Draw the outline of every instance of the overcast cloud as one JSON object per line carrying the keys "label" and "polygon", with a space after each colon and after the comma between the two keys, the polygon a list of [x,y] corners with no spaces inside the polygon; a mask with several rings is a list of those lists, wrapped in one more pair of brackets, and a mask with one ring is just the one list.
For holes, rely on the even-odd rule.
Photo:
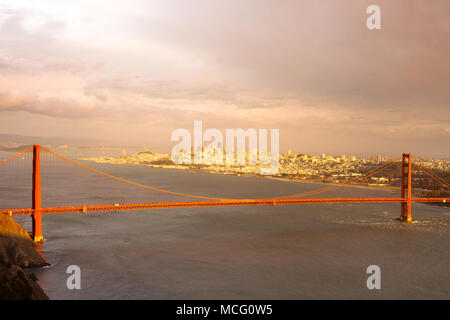
{"label": "overcast cloud", "polygon": [[[15,1],[1,1],[0,9],[0,132],[29,135],[68,136],[115,138],[160,149],[171,149],[170,132],[179,127],[192,128],[193,120],[203,120],[204,127],[231,128],[280,128],[281,149],[310,153],[382,153],[393,155],[407,151],[430,156],[450,156],[450,2],[446,0],[411,0],[367,1],[363,0],[231,1],[130,1],[117,3],[106,1]],[[369,31],[366,27],[366,6],[376,3],[382,8],[382,30]]]}

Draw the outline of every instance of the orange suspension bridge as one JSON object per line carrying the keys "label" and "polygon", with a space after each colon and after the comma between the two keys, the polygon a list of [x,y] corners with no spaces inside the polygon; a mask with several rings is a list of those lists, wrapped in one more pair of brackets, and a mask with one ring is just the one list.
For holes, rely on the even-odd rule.
{"label": "orange suspension bridge", "polygon": [[[403,154],[401,158],[385,162],[364,173],[354,173],[352,180],[346,180],[340,184],[327,185],[316,190],[295,194],[270,198],[244,199],[230,199],[180,193],[160,189],[125,180],[86,166],[38,145],[33,145],[0,164],[0,213],[10,215],[32,215],[32,234],[35,242],[43,240],[41,223],[43,214],[152,209],[195,207],[307,204],[322,203],[399,203],[401,210],[400,220],[408,222],[412,221],[411,208],[413,202],[435,203],[450,202],[450,184],[443,178],[423,165],[409,154]],[[376,191],[383,191],[383,196],[366,196],[344,197],[350,193],[340,193],[342,189],[362,185],[369,185],[380,179],[387,182],[385,188]],[[24,202],[26,196],[30,199]],[[357,188],[352,188],[353,193]]]}

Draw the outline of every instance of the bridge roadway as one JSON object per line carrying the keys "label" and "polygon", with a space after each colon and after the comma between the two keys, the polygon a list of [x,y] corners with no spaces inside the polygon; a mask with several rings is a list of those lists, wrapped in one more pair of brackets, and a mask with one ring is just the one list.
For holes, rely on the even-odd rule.
{"label": "bridge roadway", "polygon": [[[181,208],[194,207],[207,207],[230,206],[265,205],[309,204],[332,203],[398,203],[407,202],[408,198],[332,198],[304,199],[301,198],[297,199],[234,199],[219,201],[204,201],[182,202],[149,203],[135,204],[120,204],[104,205],[82,206],[50,207],[40,209],[41,214],[76,213],[80,213],[108,211],[138,210],[149,209]],[[33,214],[35,210],[30,208],[24,208],[20,209],[0,209],[0,213],[11,215],[29,215]],[[411,202],[426,202],[443,203],[450,202],[450,198],[410,198]]]}

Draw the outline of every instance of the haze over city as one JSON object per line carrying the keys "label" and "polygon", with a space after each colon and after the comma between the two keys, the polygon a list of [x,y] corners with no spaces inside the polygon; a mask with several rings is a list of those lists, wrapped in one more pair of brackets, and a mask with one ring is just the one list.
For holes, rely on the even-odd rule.
{"label": "haze over city", "polygon": [[194,120],[202,120],[206,128],[280,128],[280,150],[317,154],[373,154],[398,155],[404,152],[433,157],[448,157],[450,144],[450,55],[449,0],[433,1],[433,6],[424,1],[376,1],[381,9],[382,30],[368,30],[366,9],[373,1],[219,1],[129,1],[125,2],[91,1],[64,2],[7,0],[0,3],[0,133],[38,136],[105,139],[169,150],[174,143],[170,141],[170,133],[177,128],[192,129]]}

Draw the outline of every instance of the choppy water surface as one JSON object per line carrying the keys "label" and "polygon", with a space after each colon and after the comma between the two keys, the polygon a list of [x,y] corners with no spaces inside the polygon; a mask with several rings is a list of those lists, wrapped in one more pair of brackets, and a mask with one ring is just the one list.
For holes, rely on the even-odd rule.
{"label": "choppy water surface", "polygon": [[[413,298],[450,298],[450,209],[422,204],[413,205],[413,217],[420,221],[414,224],[405,225],[396,220],[400,213],[400,204],[332,204],[320,205],[228,207],[169,209],[107,213],[67,214],[45,216],[43,229],[47,240],[42,249],[45,258],[53,265],[49,268],[36,270],[39,282],[51,299],[274,299]],[[100,165],[88,163],[93,167],[140,183],[174,191],[214,196],[252,198],[296,193],[320,188],[316,185],[249,177],[230,176],[135,166]],[[70,265],[79,265],[82,275],[81,290],[68,290],[66,286],[66,268]],[[381,290],[368,290],[366,268],[374,264],[381,267]],[[348,190],[348,196],[370,194],[376,191],[358,188]],[[16,217],[25,228],[31,227],[30,217]]]}

